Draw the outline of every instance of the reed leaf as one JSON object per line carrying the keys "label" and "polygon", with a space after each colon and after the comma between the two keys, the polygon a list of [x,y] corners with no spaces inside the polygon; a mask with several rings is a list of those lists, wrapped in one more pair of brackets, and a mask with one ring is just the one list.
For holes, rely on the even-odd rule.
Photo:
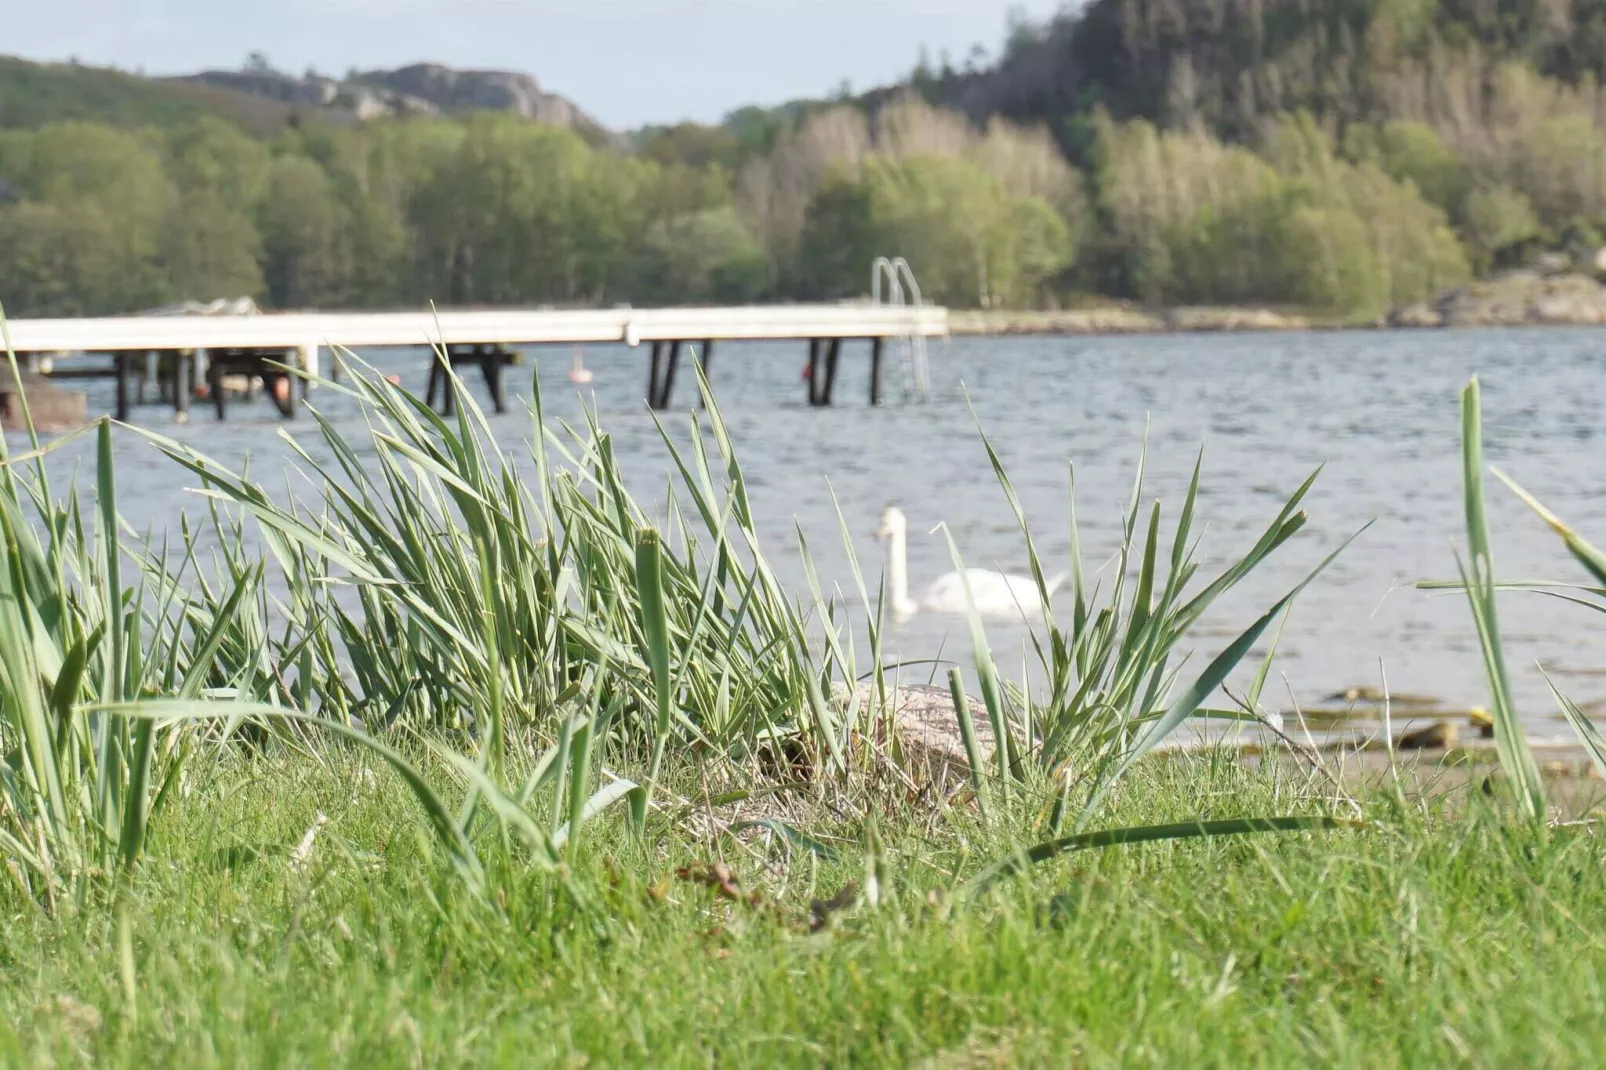
{"label": "reed leaf", "polygon": [[1143,843],[1243,835],[1258,833],[1288,833],[1365,827],[1360,821],[1322,816],[1292,816],[1179,822],[1170,824],[1098,830],[1046,841],[1010,854],[969,879],[961,890],[961,895],[973,895],[987,889],[1000,878],[1066,853]]}
{"label": "reed leaf", "polygon": [[1480,386],[1475,376],[1462,393],[1463,461],[1465,512],[1469,557],[1466,567],[1457,556],[1457,565],[1477,630],[1486,677],[1489,683],[1496,744],[1502,766],[1512,786],[1519,812],[1530,821],[1541,822],[1547,810],[1538,767],[1517,715],[1502,644],[1495,601],[1494,572],[1484,501]]}

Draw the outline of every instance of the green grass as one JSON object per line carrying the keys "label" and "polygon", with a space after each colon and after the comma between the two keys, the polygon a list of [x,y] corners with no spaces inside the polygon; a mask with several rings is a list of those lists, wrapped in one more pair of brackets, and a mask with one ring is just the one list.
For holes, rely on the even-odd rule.
{"label": "green grass", "polygon": [[[1476,807],[1452,821],[1433,808],[1362,796],[1375,821],[1362,831],[1147,845],[1083,854],[1047,863],[971,902],[954,898],[955,880],[1013,841],[1025,823],[1011,814],[990,831],[965,814],[937,819],[914,808],[890,808],[877,822],[884,890],[874,910],[861,901],[810,933],[810,903],[865,877],[864,826],[814,804],[795,817],[833,849],[833,860],[725,836],[659,824],[644,848],[622,813],[595,826],[592,851],[567,881],[519,871],[496,874],[497,895],[478,900],[442,869],[403,784],[353,750],[322,765],[289,758],[223,761],[200,780],[153,841],[129,906],[133,984],[125,985],[116,920],[96,909],[50,918],[12,892],[0,893],[0,1057],[11,1065],[722,1065],[726,1066],[1259,1065],[1594,1065],[1606,1026],[1598,1011],[1606,982],[1606,884],[1600,878],[1601,835],[1586,826],[1541,835]],[[1121,788],[1114,813],[1134,823],[1285,808],[1301,783],[1208,757],[1144,764]],[[722,859],[753,907],[673,874]],[[298,868],[290,859],[321,811],[328,819]]]}
{"label": "green grass", "polygon": [[[0,1053],[12,1065],[935,1065],[1593,1065],[1606,946],[1606,903],[1594,824],[1553,824],[1513,718],[1497,716],[1508,790],[1416,800],[1394,780],[1354,801],[1276,763],[1252,771],[1231,754],[1162,757],[1154,747],[1196,717],[1257,719],[1276,639],[1245,694],[1217,699],[1222,684],[1338,550],[1198,670],[1187,668],[1192,626],[1207,606],[1300,532],[1308,480],[1214,579],[1198,576],[1197,473],[1173,523],[1135,480],[1115,567],[1089,589],[1073,534],[1067,606],[1043,614],[1038,693],[1000,678],[979,615],[971,614],[977,676],[996,753],[982,753],[976,719],[955,710],[971,769],[947,795],[886,726],[879,597],[851,561],[863,613],[824,596],[800,532],[808,596],[782,590],[757,539],[738,458],[710,395],[684,449],[666,443],[667,505],[649,510],[626,491],[603,428],[544,426],[537,399],[525,478],[466,395],[450,422],[376,376],[358,375],[342,389],[363,407],[368,433],[353,441],[319,420],[320,456],[297,444],[304,481],[278,492],[161,436],[145,435],[202,488],[207,511],[156,546],[132,537],[117,516],[111,425],[100,423],[90,493],[66,496],[47,482],[39,444],[0,463]],[[1506,686],[1483,501],[1476,389],[1465,406],[1469,590],[1496,696]],[[1042,589],[1049,583],[1006,473],[992,459]],[[1576,537],[1567,543],[1587,566],[1600,555]]]}

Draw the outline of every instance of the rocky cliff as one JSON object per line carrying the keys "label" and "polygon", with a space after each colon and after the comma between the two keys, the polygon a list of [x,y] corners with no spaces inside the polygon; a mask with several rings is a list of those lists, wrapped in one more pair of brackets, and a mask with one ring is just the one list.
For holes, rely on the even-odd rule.
{"label": "rocky cliff", "polygon": [[343,111],[361,119],[398,115],[430,115],[480,110],[510,112],[537,122],[572,128],[593,141],[614,141],[616,137],[566,97],[546,91],[532,75],[504,71],[460,70],[433,63],[420,63],[392,70],[353,72],[342,80],[310,72],[301,78],[264,68],[235,71],[207,71],[177,80],[242,92],[282,102]]}

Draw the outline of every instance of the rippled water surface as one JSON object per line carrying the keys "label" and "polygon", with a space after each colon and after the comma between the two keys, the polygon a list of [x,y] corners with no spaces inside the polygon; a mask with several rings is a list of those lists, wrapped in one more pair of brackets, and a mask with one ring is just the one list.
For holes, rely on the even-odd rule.
{"label": "rippled water surface", "polygon": [[[832,505],[833,488],[873,585],[881,554],[871,536],[883,505],[896,500],[910,517],[910,583],[917,590],[951,567],[936,524],[947,522],[970,565],[1024,572],[1023,542],[985,457],[965,396],[1003,457],[1051,571],[1067,562],[1067,464],[1075,462],[1082,538],[1090,572],[1110,558],[1148,420],[1148,496],[1161,498],[1173,520],[1200,444],[1206,454],[1199,507],[1205,573],[1249,547],[1286,497],[1315,466],[1326,466],[1306,504],[1312,523],[1202,622],[1195,670],[1340,540],[1371,519],[1376,522],[1300,599],[1283,638],[1279,668],[1300,703],[1319,704],[1331,691],[1378,684],[1380,658],[1393,691],[1430,695],[1448,706],[1486,704],[1473,633],[1461,595],[1427,595],[1409,586],[1420,577],[1452,577],[1461,530],[1457,392],[1473,372],[1484,382],[1487,456],[1586,533],[1606,543],[1606,498],[1601,377],[1606,364],[1606,333],[1584,330],[1381,332],[1097,338],[960,339],[932,349],[934,402],[867,408],[867,346],[846,346],[834,409],[806,407],[801,344],[720,345],[713,363],[714,384],[744,465],[763,535],[784,582],[804,596],[794,523],[807,533],[822,581],[853,588]],[[1606,698],[1606,617],[1534,595],[1512,594],[1501,610],[1522,711],[1536,737],[1563,733],[1532,663],[1541,659],[1582,702]],[[587,389],[637,491],[660,503],[669,474],[665,450],[644,407],[644,351],[595,346],[585,355],[597,378]],[[236,406],[222,427],[199,405],[189,426],[172,428],[162,408],[141,408],[138,419],[233,464],[249,456],[255,475],[277,485],[287,453],[268,403]],[[1504,577],[1577,577],[1579,572],[1544,526],[1502,488],[1489,488],[1497,568]],[[196,501],[183,490],[194,482],[129,435],[119,445],[121,508],[135,526],[162,529]],[[921,615],[895,627],[889,643],[904,659],[965,656],[969,643],[962,619]],[[581,397],[566,380],[567,354],[548,352],[543,382],[552,419],[579,417]],[[425,353],[391,351],[366,355],[422,391]],[[1024,628],[993,625],[988,633],[1004,666],[1019,665]],[[362,433],[356,410],[329,390],[313,398],[345,431]],[[529,440],[530,420],[520,404],[493,424],[510,445]],[[683,370],[671,426],[682,436],[693,391]],[[284,425],[321,457],[310,420]],[[110,385],[91,383],[91,407],[110,408]],[[529,396],[529,365],[510,373],[510,388]],[[85,457],[63,449],[50,462],[64,473]]]}

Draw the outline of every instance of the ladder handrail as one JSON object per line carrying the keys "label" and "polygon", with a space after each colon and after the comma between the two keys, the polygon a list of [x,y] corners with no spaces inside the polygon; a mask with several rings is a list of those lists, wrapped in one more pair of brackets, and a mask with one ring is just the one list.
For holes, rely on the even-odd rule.
{"label": "ladder handrail", "polygon": [[912,296],[913,305],[917,308],[923,306],[923,297],[918,283],[906,259],[899,257],[892,261],[891,267],[902,275],[907,280],[909,292]]}
{"label": "ladder handrail", "polygon": [[902,285],[898,277],[894,263],[886,257],[879,257],[872,263],[872,300],[874,304],[882,305],[882,273],[885,272],[889,285],[890,295],[889,299],[892,306],[899,307],[905,304]]}
{"label": "ladder handrail", "polygon": [[[907,307],[912,297],[913,308],[923,307],[923,295],[911,267],[904,257],[887,258],[883,256],[875,259],[872,264],[871,300],[878,306],[883,304],[883,273],[886,279],[886,303],[894,307]],[[905,393],[923,400],[929,396],[929,379],[927,371],[927,355],[924,337],[917,333],[899,337]]]}

